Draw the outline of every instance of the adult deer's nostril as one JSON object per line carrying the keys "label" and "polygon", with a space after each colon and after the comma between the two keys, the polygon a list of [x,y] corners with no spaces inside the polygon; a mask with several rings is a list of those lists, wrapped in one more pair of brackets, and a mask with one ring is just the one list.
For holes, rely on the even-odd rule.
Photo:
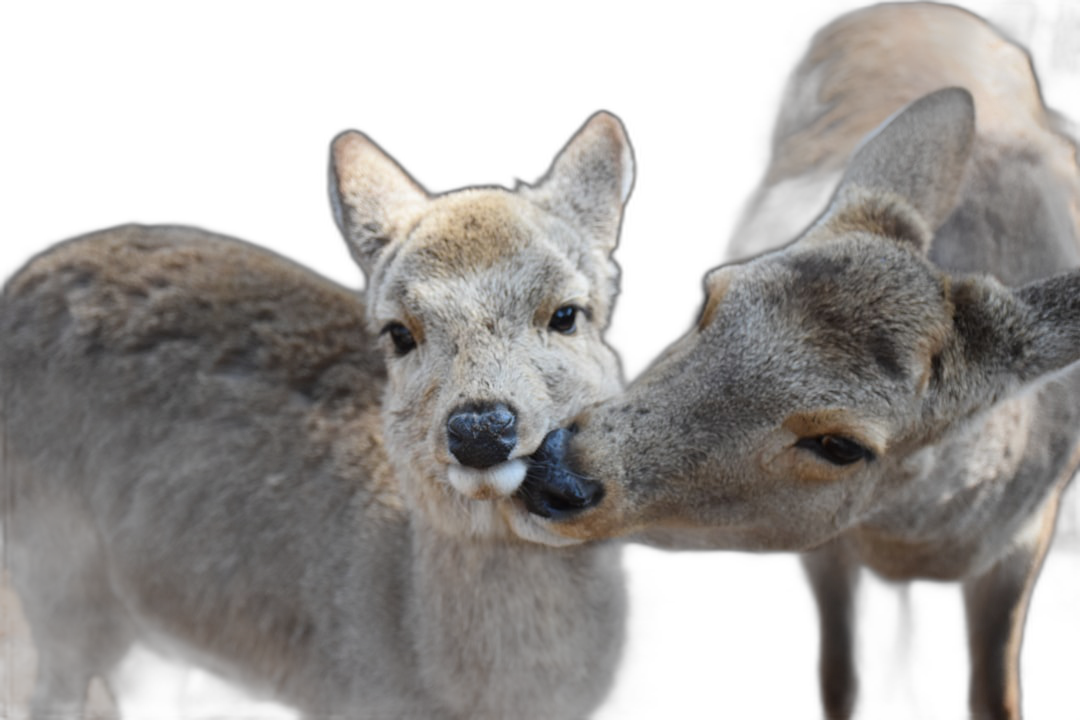
{"label": "adult deer's nostril", "polygon": [[504,403],[490,404],[471,404],[459,407],[452,411],[447,421],[447,438],[449,451],[463,465],[479,469],[491,467],[507,460],[517,442],[515,413]]}

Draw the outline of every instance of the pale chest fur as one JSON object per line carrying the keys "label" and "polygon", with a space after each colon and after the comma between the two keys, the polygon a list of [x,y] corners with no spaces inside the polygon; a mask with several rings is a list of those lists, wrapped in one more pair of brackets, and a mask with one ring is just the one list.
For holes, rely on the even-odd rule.
{"label": "pale chest fur", "polygon": [[439,531],[413,524],[415,562],[409,616],[423,683],[448,707],[463,717],[571,717],[598,703],[611,684],[622,643],[622,626],[625,609],[620,546],[611,544],[555,549],[514,542],[450,539]]}

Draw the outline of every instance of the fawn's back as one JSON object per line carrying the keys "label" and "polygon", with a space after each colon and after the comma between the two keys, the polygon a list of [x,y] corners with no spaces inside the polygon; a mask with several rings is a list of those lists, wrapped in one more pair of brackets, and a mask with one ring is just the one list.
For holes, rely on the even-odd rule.
{"label": "fawn's back", "polygon": [[[191,657],[206,658],[209,667],[263,691],[285,692],[315,707],[352,679],[324,674],[334,663],[304,656],[340,646],[329,586],[348,591],[353,581],[341,571],[357,561],[382,582],[370,591],[399,599],[404,570],[393,562],[404,544],[402,504],[382,451],[378,404],[384,382],[383,365],[362,328],[363,304],[356,295],[254,246],[193,229],[126,226],[73,240],[32,261],[6,286],[3,303],[4,468],[11,506],[5,517],[11,566],[45,669],[51,656],[83,646],[107,668],[136,636]],[[389,658],[350,658],[387,679],[388,692],[410,690],[409,673]],[[359,603],[352,610],[391,638],[397,630],[381,621],[376,603]],[[62,668],[76,684],[93,668]],[[352,531],[362,517],[363,537]]]}

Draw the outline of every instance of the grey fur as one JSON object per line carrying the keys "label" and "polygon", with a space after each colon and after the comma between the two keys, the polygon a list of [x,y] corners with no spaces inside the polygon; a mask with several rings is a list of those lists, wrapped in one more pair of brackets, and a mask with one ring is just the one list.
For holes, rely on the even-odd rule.
{"label": "grey fur", "polygon": [[[602,482],[607,494],[595,508],[547,520],[550,529],[581,540],[631,534],[665,547],[808,551],[805,564],[822,611],[822,694],[829,718],[850,717],[856,695],[851,594],[861,565],[892,579],[930,578],[963,582],[972,661],[971,709],[976,718],[1020,717],[1018,654],[1028,600],[1050,537],[1060,495],[1080,458],[1080,276],[1080,250],[1080,178],[1074,145],[1053,130],[1026,55],[973,15],[944,5],[879,5],[844,16],[819,32],[789,85],[766,180],[743,225],[759,234],[735,246],[739,255],[780,239],[766,234],[793,223],[759,223],[775,187],[817,198],[820,184],[844,170],[827,211],[790,245],[710,272],[702,318],[624,393],[583,413],[564,457],[544,470],[564,487],[576,476]],[[856,150],[865,131],[906,105]]]}
{"label": "grey fur", "polygon": [[[527,455],[560,420],[620,388],[617,359],[601,338],[616,284],[611,259],[632,167],[620,122],[601,113],[569,144],[551,174],[560,187],[469,189],[430,199],[389,157],[357,132],[336,139],[331,192],[340,225],[368,277],[368,301],[258,247],[195,229],[126,226],[65,242],[31,261],[5,285],[0,310],[0,384],[5,547],[40,658],[31,714],[36,718],[79,717],[91,677],[106,677],[134,640],[142,640],[300,710],[308,717],[393,718],[583,717],[599,704],[611,685],[621,646],[625,611],[619,546],[609,543],[555,549],[519,539],[542,532],[507,489],[475,482],[475,496],[461,495],[448,481],[443,412],[431,402],[504,389],[520,412],[521,455]],[[598,319],[571,337],[551,337],[546,324],[568,283]],[[377,338],[384,312],[407,306],[420,344],[408,357],[397,357],[387,337]],[[544,204],[589,212],[588,227],[544,210]]]}

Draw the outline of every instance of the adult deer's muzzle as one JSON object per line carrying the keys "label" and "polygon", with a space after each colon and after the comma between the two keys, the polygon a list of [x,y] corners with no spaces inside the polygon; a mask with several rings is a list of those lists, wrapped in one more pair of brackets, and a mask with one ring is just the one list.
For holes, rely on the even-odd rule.
{"label": "adult deer's muzzle", "polygon": [[572,427],[555,429],[547,435],[538,449],[529,459],[529,465],[525,479],[517,494],[531,513],[547,518],[562,519],[599,504],[605,494],[601,484],[575,473],[567,464],[568,441],[577,430]]}

